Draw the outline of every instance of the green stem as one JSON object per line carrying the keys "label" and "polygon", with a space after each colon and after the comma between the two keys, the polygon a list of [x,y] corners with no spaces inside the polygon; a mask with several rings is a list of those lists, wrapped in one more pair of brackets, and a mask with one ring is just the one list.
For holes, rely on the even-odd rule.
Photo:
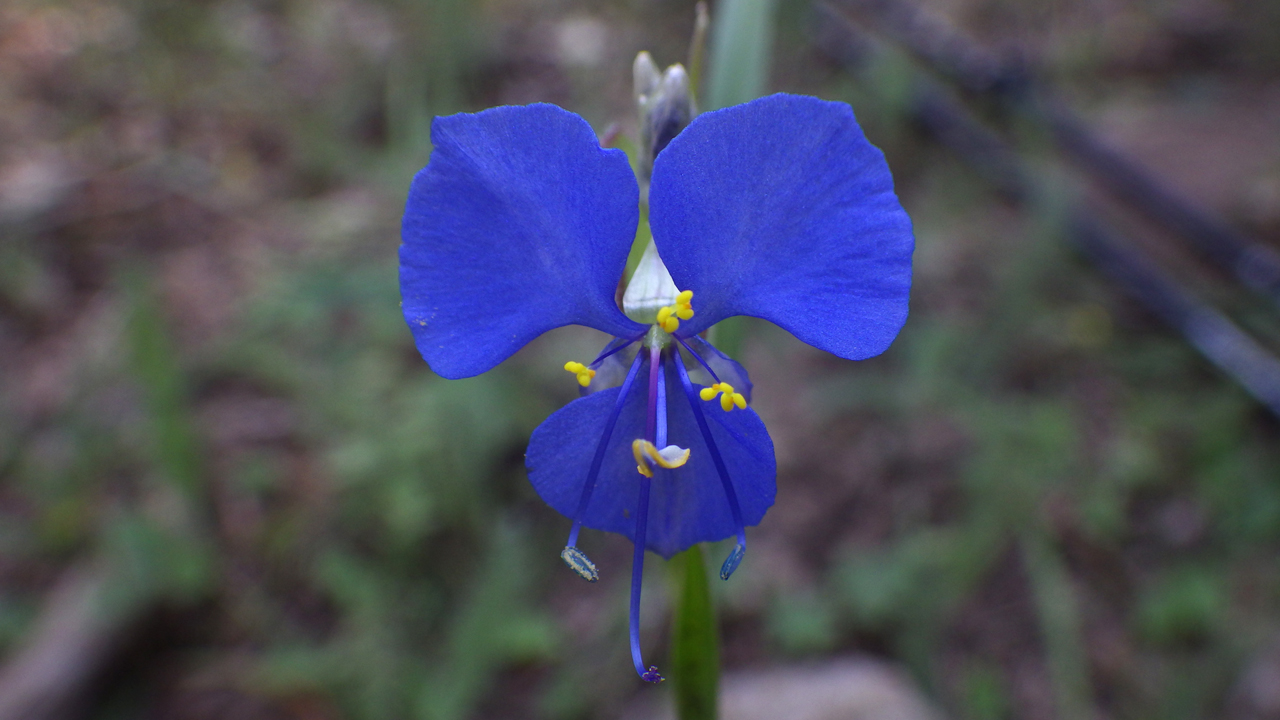
{"label": "green stem", "polygon": [[674,558],[671,564],[678,594],[672,630],[670,677],[673,684],[676,713],[678,720],[716,720],[719,671],[719,637],[714,604],[710,590],[702,547],[696,545]]}

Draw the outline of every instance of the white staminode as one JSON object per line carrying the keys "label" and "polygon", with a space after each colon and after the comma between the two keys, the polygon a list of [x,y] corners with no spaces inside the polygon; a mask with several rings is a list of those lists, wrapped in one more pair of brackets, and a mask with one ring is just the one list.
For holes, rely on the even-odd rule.
{"label": "white staminode", "polygon": [[686,448],[681,448],[675,445],[670,445],[657,451],[658,453],[668,465],[675,467],[683,466],[687,461],[691,451]]}
{"label": "white staminode", "polygon": [[624,293],[622,302],[624,313],[633,320],[642,324],[651,324],[655,322],[660,308],[674,305],[679,292],[672,278],[659,256],[654,244],[651,240],[646,248]]}

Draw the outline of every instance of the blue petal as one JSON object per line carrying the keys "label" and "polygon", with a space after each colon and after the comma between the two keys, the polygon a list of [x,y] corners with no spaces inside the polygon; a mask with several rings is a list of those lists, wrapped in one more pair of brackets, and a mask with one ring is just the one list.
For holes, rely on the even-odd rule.
{"label": "blue petal", "polygon": [[404,314],[421,354],[436,373],[449,378],[469,377],[488,370],[545,331],[567,324],[582,324],[618,336],[635,337],[646,329],[625,317],[615,303],[615,293],[638,222],[638,189],[624,152],[601,148],[591,127],[578,116],[551,105],[541,104],[435,118],[432,127],[433,152],[429,163],[413,180],[403,220],[400,275]]}
{"label": "blue petal", "polygon": [[650,194],[650,224],[660,254],[680,290],[693,290],[694,319],[681,322],[679,334],[685,338],[730,315],[750,315],[770,320],[809,344],[849,359],[865,359],[885,350],[906,320],[913,240],[909,218],[896,197],[883,154],[866,140],[848,105],[799,96],[775,95],[699,116],[656,158]]}
{"label": "blue petal", "polygon": [[[696,543],[721,540],[737,533],[721,483],[674,371],[666,372],[668,387],[668,442],[692,450],[687,465],[671,471],[656,469],[651,494],[646,543],[649,549],[667,558]],[[568,518],[575,512],[603,426],[620,392],[615,388],[577,399],[548,418],[533,433],[525,460],[531,481],[541,498]],[[703,404],[710,429],[731,476],[746,525],[757,525],[774,502],[776,470],[773,445],[761,419],[750,409],[724,412],[717,401]],[[646,384],[637,382],[624,404],[605,456],[597,484],[582,523],[588,527],[618,533],[634,540],[636,505],[641,480],[631,450],[631,441],[644,435],[647,409]]]}

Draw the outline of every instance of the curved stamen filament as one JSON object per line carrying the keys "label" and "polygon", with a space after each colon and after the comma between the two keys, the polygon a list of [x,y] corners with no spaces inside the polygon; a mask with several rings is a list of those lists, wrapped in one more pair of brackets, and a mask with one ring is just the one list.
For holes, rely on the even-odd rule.
{"label": "curved stamen filament", "polygon": [[716,384],[722,381],[705,359],[690,346],[686,340],[676,337],[676,339],[680,344],[706,371],[711,377]]}
{"label": "curved stamen filament", "polygon": [[[634,666],[639,676],[647,682],[660,682],[664,679],[658,672],[656,666],[645,666],[641,653],[639,636],[640,624],[640,606],[644,557],[646,549],[647,521],[651,479],[647,476],[641,479],[636,514],[636,524],[633,538],[634,548],[629,620],[630,647]],[[662,426],[663,442],[665,442],[665,390],[658,390],[665,386],[663,361],[660,348],[650,348],[650,361],[648,411],[645,439],[651,447],[656,439],[659,425],[658,416],[663,416]]]}
{"label": "curved stamen filament", "polygon": [[642,584],[650,485],[650,481],[646,479],[641,481],[637,508],[630,604],[629,621],[630,647],[634,666],[640,678],[648,682],[660,682],[664,679],[658,672],[656,666],[645,666],[641,654],[639,634],[641,588]]}
{"label": "curved stamen filament", "polygon": [[598,368],[605,359],[625,349],[645,336],[643,332],[642,334],[632,338],[624,338],[616,337],[607,344],[593,361],[587,366],[593,369]]}
{"label": "curved stamen filament", "polygon": [[591,582],[595,582],[598,578],[594,564],[576,546],[584,514],[592,496],[608,444],[624,403],[641,365],[643,354],[638,352],[621,387],[614,407],[606,422],[594,456],[592,460],[577,508],[573,516],[573,522],[565,550],[561,555],[565,562],[581,576]]}
{"label": "curved stamen filament", "polygon": [[646,477],[653,478],[652,467],[656,466],[665,469],[674,469],[685,465],[690,455],[690,450],[670,445],[659,450],[655,444],[642,439],[635,439],[632,444],[633,455],[636,460],[638,472]]}
{"label": "curved stamen filament", "polygon": [[706,444],[714,465],[719,475],[727,498],[737,534],[737,544],[722,566],[720,574],[721,578],[727,580],[740,563],[745,553],[746,545],[745,529],[738,500],[726,467],[713,438],[705,418],[701,404],[682,362],[677,360],[674,364],[698,426]]}

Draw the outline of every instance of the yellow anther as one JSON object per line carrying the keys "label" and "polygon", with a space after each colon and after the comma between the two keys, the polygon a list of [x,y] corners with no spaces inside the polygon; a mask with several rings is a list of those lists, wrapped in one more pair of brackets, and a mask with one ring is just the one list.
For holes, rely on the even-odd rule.
{"label": "yellow anther", "polygon": [[721,382],[702,389],[699,394],[700,398],[705,401],[710,401],[719,393],[721,398],[720,403],[725,412],[731,411],[735,406],[740,409],[744,409],[748,406],[744,395],[735,391],[732,385]]}
{"label": "yellow anther", "polygon": [[667,469],[674,469],[685,465],[690,455],[690,450],[673,445],[669,445],[660,450],[652,443],[643,439],[635,439],[632,445],[633,455],[637,463],[637,471],[646,477],[653,478],[651,466],[655,465]]}
{"label": "yellow anther", "polygon": [[565,370],[576,375],[578,383],[583,387],[587,387],[596,374],[596,371],[579,362],[569,361],[564,366]]}
{"label": "yellow anther", "polygon": [[689,320],[695,315],[691,303],[694,292],[687,290],[678,294],[674,305],[660,307],[657,315],[656,322],[666,333],[673,333],[678,329],[680,320]]}

